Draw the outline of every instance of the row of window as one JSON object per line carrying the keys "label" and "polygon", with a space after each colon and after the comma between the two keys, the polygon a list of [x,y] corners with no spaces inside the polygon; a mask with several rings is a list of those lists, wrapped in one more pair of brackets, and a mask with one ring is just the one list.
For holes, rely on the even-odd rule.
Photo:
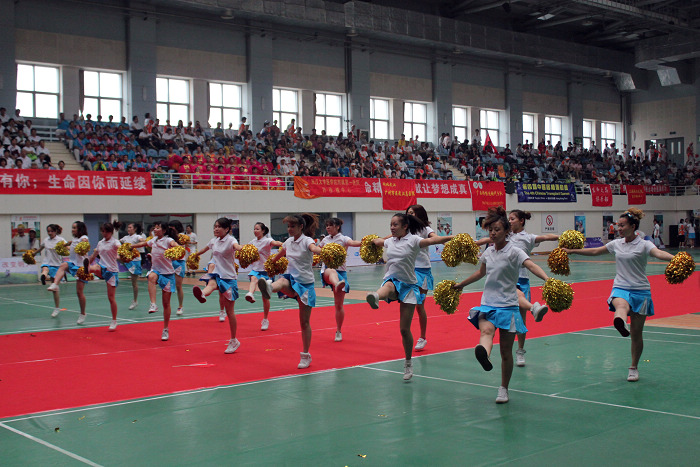
{"label": "row of window", "polygon": [[[17,106],[26,117],[57,118],[59,111],[59,68],[39,65],[17,64]],[[82,110],[83,115],[103,115],[106,122],[108,115],[113,115],[115,123],[122,119],[123,93],[122,74],[85,70],[80,73]],[[187,123],[190,119],[190,85],[188,80],[172,78],[156,78],[156,115],[164,124],[167,119],[173,124],[181,120]],[[236,127],[242,118],[242,85],[210,82],[209,87],[209,125],[215,127],[220,122],[225,128],[232,124]],[[328,135],[338,135],[342,130],[342,96],[334,94],[315,93],[315,127],[319,133],[324,129]],[[273,119],[278,121],[278,126],[284,130],[294,121],[299,122],[299,91],[274,88],[273,93]],[[420,141],[426,141],[428,108],[425,103],[405,102],[404,106],[403,131],[407,138],[416,138]],[[370,138],[387,141],[391,135],[391,111],[389,99],[370,98]],[[480,136],[482,141],[489,135],[494,145],[499,146],[499,112],[491,110],[480,110]],[[461,141],[469,139],[468,124],[468,108],[454,106],[453,111],[453,137]],[[555,143],[562,140],[562,118],[546,116],[545,121],[545,140]],[[524,114],[523,119],[523,141],[535,142],[535,115]],[[615,123],[601,123],[601,138],[603,146],[615,142]],[[583,145],[588,149],[592,140],[592,121],[584,120],[583,125]]]}

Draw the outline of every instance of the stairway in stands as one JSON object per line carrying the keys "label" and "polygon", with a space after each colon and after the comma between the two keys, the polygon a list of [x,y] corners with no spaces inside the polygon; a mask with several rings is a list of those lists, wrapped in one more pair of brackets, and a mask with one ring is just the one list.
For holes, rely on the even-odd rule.
{"label": "stairway in stands", "polygon": [[69,151],[63,143],[58,141],[47,141],[45,146],[49,149],[51,156],[51,162],[54,167],[58,168],[59,161],[63,160],[65,164],[65,170],[84,170],[82,166],[77,161],[71,151]]}

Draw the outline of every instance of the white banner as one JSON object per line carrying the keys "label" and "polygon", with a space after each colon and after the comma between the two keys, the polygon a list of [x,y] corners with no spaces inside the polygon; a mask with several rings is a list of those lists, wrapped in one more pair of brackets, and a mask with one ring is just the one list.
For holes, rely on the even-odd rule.
{"label": "white banner", "polygon": [[[23,261],[21,257],[14,257],[10,258],[0,258],[0,284],[36,283],[38,281],[37,277],[39,264],[28,265]],[[37,259],[40,263],[40,258]]]}

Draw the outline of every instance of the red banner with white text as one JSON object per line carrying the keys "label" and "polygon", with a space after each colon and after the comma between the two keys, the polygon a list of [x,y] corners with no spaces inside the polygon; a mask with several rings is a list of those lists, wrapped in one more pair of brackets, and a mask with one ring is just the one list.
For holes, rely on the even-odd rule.
{"label": "red banner with white text", "polygon": [[486,211],[492,207],[502,206],[505,210],[505,188],[503,182],[493,182],[478,181],[474,182],[469,182],[472,195],[472,209],[475,211]]}
{"label": "red banner with white text", "polygon": [[381,179],[383,210],[404,211],[409,207],[417,203],[416,196],[416,188],[415,181],[410,179]]}
{"label": "red banner with white text", "polygon": [[[653,185],[642,185],[645,193],[649,195],[662,195],[670,193],[670,186],[666,184],[657,184]],[[626,194],[626,185],[622,185],[620,191],[621,194]]]}
{"label": "red banner with white text", "polygon": [[435,180],[415,180],[415,189],[417,197],[422,198],[471,198],[471,193],[469,189],[469,185],[467,181]]}
{"label": "red banner with white text", "polygon": [[625,189],[627,193],[628,197],[628,204],[635,205],[646,204],[646,192],[643,185],[625,185]]}
{"label": "red banner with white text", "polygon": [[29,194],[46,195],[95,195],[150,196],[152,192],[151,175],[147,172],[101,172],[79,171],[43,170],[31,169],[29,170],[0,170],[0,194],[18,194],[25,195]]}
{"label": "red banner with white text", "polygon": [[371,179],[339,177],[294,177],[294,188],[295,196],[306,199],[311,199],[321,197],[381,197],[381,186],[378,179]]}
{"label": "red banner with white text", "polygon": [[592,206],[605,207],[612,206],[612,190],[611,185],[607,184],[591,184],[590,188],[592,199]]}

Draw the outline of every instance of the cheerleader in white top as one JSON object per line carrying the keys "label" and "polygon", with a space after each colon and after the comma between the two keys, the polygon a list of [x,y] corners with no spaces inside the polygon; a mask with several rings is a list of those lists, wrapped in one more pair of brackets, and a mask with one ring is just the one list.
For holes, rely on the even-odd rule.
{"label": "cheerleader in white top", "polygon": [[[96,275],[106,282],[108,299],[110,305],[112,320],[108,329],[110,331],[116,330],[117,324],[117,305],[115,297],[115,292],[119,282],[118,277],[119,270],[118,261],[118,250],[121,244],[113,235],[115,231],[118,231],[120,224],[116,221],[112,223],[106,223],[102,225],[100,230],[103,237],[98,243],[90,257],[84,260],[84,264],[85,270]],[[89,264],[99,255],[99,261],[95,264]]]}
{"label": "cheerleader in white top", "polygon": [[281,293],[297,300],[298,306],[303,350],[300,355],[299,369],[308,368],[312,360],[309,351],[312,333],[310,325],[310,317],[312,309],[315,305],[316,297],[314,288],[313,255],[320,254],[321,250],[315,243],[312,237],[318,226],[318,215],[306,213],[295,215],[287,215],[282,222],[286,224],[289,237],[283,244],[280,250],[273,258],[275,262],[285,255],[288,260],[287,272],[274,282],[269,279],[259,278],[258,283],[262,296],[269,299],[272,294],[276,292]]}
{"label": "cheerleader in white top", "polygon": [[177,232],[166,222],[157,221],[153,223],[152,238],[145,242],[140,242],[131,246],[134,248],[139,248],[147,246],[151,248],[151,269],[147,275],[150,304],[149,313],[154,313],[158,311],[158,307],[156,303],[156,286],[160,287],[162,291],[163,319],[164,325],[161,337],[162,342],[169,340],[169,323],[171,315],[171,294],[176,288],[175,272],[172,261],[164,255],[165,251],[170,248],[178,246],[178,243],[172,238],[177,236]]}
{"label": "cheerleader in white top", "polygon": [[[62,229],[58,224],[51,224],[47,226],[47,234],[49,235],[42,240],[40,248],[34,253],[37,254],[45,250],[44,260],[41,266],[41,281],[44,286],[47,278],[53,279],[57,276],[59,268],[63,263],[63,258],[55,250],[57,243],[62,241],[65,242],[64,238],[60,236]],[[52,289],[55,307],[51,315],[52,317],[56,317],[60,312],[60,297],[58,291],[58,286],[55,291]]]}
{"label": "cheerleader in white top", "polygon": [[[265,270],[264,266],[265,262],[270,256],[272,247],[282,247],[282,242],[276,241],[269,237],[269,229],[263,222],[259,222],[254,225],[254,232],[255,240],[248,243],[255,246],[259,253],[260,259],[251,265],[251,269],[248,276],[250,282],[248,291],[245,297],[246,301],[251,303],[255,303],[254,293],[258,287],[258,282],[260,278],[267,280],[271,279]],[[269,318],[270,302],[269,298],[262,297],[264,314],[261,326],[262,331],[268,330],[269,326]]]}
{"label": "cheerleader in white top", "polygon": [[[183,314],[184,295],[183,284],[184,278],[186,274],[186,257],[179,260],[173,260],[172,262],[175,273],[176,289],[178,300],[178,307],[176,313],[179,316]],[[184,228],[182,224],[179,220],[172,220],[169,224],[175,231],[176,233],[173,239],[177,241],[180,234],[184,233]]]}
{"label": "cheerleader in white top", "polygon": [[[59,284],[67,272],[75,277],[78,270],[83,265],[83,261],[87,258],[87,255],[78,255],[75,251],[75,246],[82,241],[89,242],[86,224],[81,221],[77,221],[72,224],[72,240],[67,243],[69,250],[69,259],[60,265],[52,283],[46,290],[53,292],[55,299],[59,296]],[[86,298],[84,292],[86,281],[78,279],[76,283],[76,288],[80,309],[80,314],[76,324],[83,324],[86,318]],[[61,309],[57,307],[52,314],[52,317],[58,316]]]}
{"label": "cheerleader in white top", "polygon": [[[128,309],[132,310],[136,308],[138,304],[138,280],[142,273],[141,253],[144,253],[144,248],[135,249],[140,255],[129,262],[124,264],[130,274],[132,284],[133,300]],[[122,244],[126,243],[133,244],[143,242],[147,239],[143,234],[143,230],[140,224],[136,223],[129,223],[127,226],[127,235],[121,238],[120,241]]]}
{"label": "cheerleader in white top", "polygon": [[[346,265],[344,264],[336,269],[327,268],[324,263],[321,269],[321,277],[323,287],[330,286],[333,291],[334,296],[335,314],[337,328],[335,335],[335,342],[342,342],[342,325],[344,321],[344,309],[343,307],[345,294],[350,291],[350,286],[347,275]],[[343,221],[338,218],[330,218],[325,221],[326,232],[329,234],[320,242],[319,248],[331,243],[340,244],[346,251],[348,247],[360,247],[362,242],[354,240],[342,234],[342,227]]]}
{"label": "cheerleader in white top", "polygon": [[416,305],[424,303],[425,294],[421,292],[415,272],[416,259],[422,248],[437,244],[444,244],[454,236],[435,236],[427,238],[422,238],[418,235],[426,226],[421,220],[414,216],[401,213],[397,213],[391,218],[390,227],[392,237],[386,239],[378,238],[373,240],[375,245],[385,247],[386,265],[386,271],[381,287],[375,292],[367,294],[366,299],[372,309],[377,309],[379,300],[385,300],[389,303],[397,300],[400,304],[400,330],[405,356],[403,380],[409,381],[413,376],[412,353],[414,342],[410,327]]}
{"label": "cheerleader in white top", "polygon": [[[593,256],[610,253],[615,256],[616,273],[611,294],[608,300],[609,309],[615,313],[613,325],[623,337],[631,336],[631,365],[628,372],[628,381],[633,382],[639,379],[638,365],[643,349],[643,329],[646,318],[655,314],[648,278],[646,274],[648,255],[663,261],[670,261],[674,257],[669,253],[659,249],[652,243],[635,234],[644,215],[644,211],[631,207],[618,219],[618,230],[621,238],[612,241],[601,247],[585,249],[565,249],[566,253]],[[627,316],[630,316],[630,330],[626,326]]]}
{"label": "cheerleader in white top", "polygon": [[[434,288],[434,281],[432,273],[429,248],[427,247],[421,249],[416,260],[415,270],[416,276],[421,293],[425,294]],[[425,208],[421,205],[413,205],[407,209],[406,214],[415,216],[423,222],[426,226],[417,235],[423,238],[430,238],[437,235],[430,226],[431,225]],[[427,342],[426,336],[427,326],[427,315],[424,304],[423,303],[416,305],[416,310],[418,314],[421,334],[415,345],[415,350],[423,350]]]}
{"label": "cheerleader in white top", "polygon": [[490,371],[493,367],[489,358],[493,345],[495,330],[499,328],[501,361],[501,383],[495,403],[508,403],[508,388],[513,369],[513,360],[512,349],[516,333],[526,333],[527,329],[519,311],[519,302],[516,285],[520,274],[520,268],[524,267],[541,279],[548,280],[546,273],[530,259],[524,251],[508,241],[510,226],[505,210],[501,206],[489,209],[487,216],[483,222],[483,228],[488,230],[490,240],[493,244],[481,256],[481,264],[480,269],[454,287],[460,289],[486,276],[480,307],[471,308],[469,320],[480,332],[480,340],[475,349],[475,356],[485,370]]}
{"label": "cheerleader in white top", "polygon": [[193,294],[200,303],[205,303],[208,296],[216,290],[219,289],[219,302],[221,309],[225,310],[229,324],[231,337],[224,353],[234,353],[241,344],[236,338],[237,322],[234,311],[235,300],[239,297],[235,259],[235,251],[242,249],[231,233],[231,220],[223,217],[216,220],[214,227],[214,237],[198,254],[202,254],[211,249],[214,266],[213,272],[209,276],[204,291],[198,287],[193,287]]}

